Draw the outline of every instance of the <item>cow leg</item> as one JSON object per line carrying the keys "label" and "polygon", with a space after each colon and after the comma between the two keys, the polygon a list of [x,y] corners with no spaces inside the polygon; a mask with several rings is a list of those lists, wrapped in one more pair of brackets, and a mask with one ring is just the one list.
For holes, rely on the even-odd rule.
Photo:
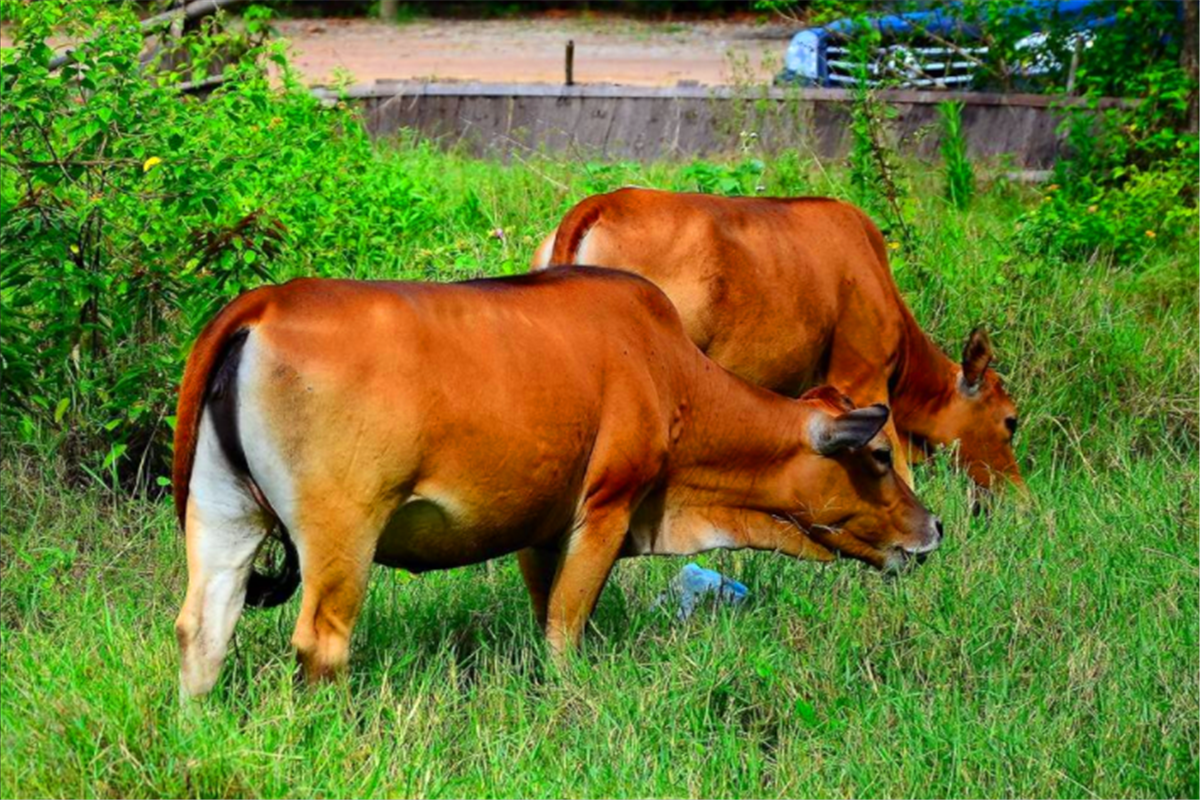
{"label": "cow leg", "polygon": [[193,470],[185,519],[185,532],[188,568],[188,586],[185,599],[176,621],[176,635],[181,658],[180,683],[182,697],[193,697],[208,693],[215,684],[237,621],[243,609],[247,585],[256,553],[269,532],[269,525],[263,513],[243,485],[230,470],[206,416],[202,421]]}
{"label": "cow leg", "polygon": [[564,546],[559,567],[550,594],[546,630],[548,644],[555,655],[560,656],[578,643],[585,625],[616,560],[628,531],[630,513],[627,508],[588,511],[582,526],[573,533]]}
{"label": "cow leg", "polygon": [[301,503],[306,511],[293,533],[300,555],[303,591],[300,610],[292,640],[306,678],[311,682],[335,677],[343,671],[348,662],[351,635],[365,596],[379,531],[378,524],[349,509],[322,508],[320,502]]}
{"label": "cow leg", "polygon": [[557,551],[538,548],[527,548],[517,553],[518,562],[532,603],[535,618],[540,629],[545,630],[551,591],[560,556]]}

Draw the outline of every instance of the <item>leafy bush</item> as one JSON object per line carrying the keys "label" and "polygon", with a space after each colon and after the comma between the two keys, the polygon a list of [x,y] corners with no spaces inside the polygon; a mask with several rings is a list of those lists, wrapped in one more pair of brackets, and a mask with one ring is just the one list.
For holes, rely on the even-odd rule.
{"label": "leafy bush", "polygon": [[[27,436],[44,427],[60,430],[60,445],[87,469],[122,467],[122,478],[145,480],[166,454],[172,402],[184,341],[217,303],[260,281],[319,271],[346,248],[428,226],[430,217],[415,186],[401,171],[379,169],[363,129],[344,107],[325,108],[294,82],[278,44],[251,43],[224,71],[224,83],[203,101],[179,90],[180,78],[206,76],[203,60],[172,71],[139,68],[144,39],[133,9],[123,3],[41,1],[17,6],[16,46],[5,55],[0,125],[3,129],[0,246],[7,254],[0,272],[0,292],[6,312],[0,319],[0,405]],[[84,39],[70,65],[51,71],[50,32]],[[187,35],[182,51],[211,52],[215,29],[206,27]],[[246,36],[260,32],[268,13],[252,7],[244,14]],[[267,65],[274,64],[280,85],[273,84]]]}
{"label": "leafy bush", "polygon": [[1139,253],[1158,240],[1175,238],[1189,231],[1196,216],[1195,209],[1181,201],[1181,187],[1188,185],[1190,177],[1180,168],[1158,168],[1145,171],[1133,167],[1121,183],[1114,185],[1092,185],[1092,195],[1082,195],[1055,183],[1048,186],[1040,206],[1020,219],[1021,240],[1028,249],[1059,253],[1071,257],[1085,257],[1094,252],[1110,252],[1120,257],[1129,257]]}
{"label": "leafy bush", "polygon": [[681,191],[691,191],[736,196],[762,193],[761,180],[765,167],[763,160],[755,158],[745,158],[729,165],[698,160],[683,169],[680,175],[681,180],[678,187]]}
{"label": "leafy bush", "polygon": [[[1100,0],[1075,18],[1023,0],[943,0],[866,5],[848,0],[815,0],[804,8],[810,21],[821,24],[849,17],[849,59],[859,66],[850,128],[852,139],[850,165],[856,200],[906,240],[903,181],[889,158],[893,149],[884,134],[888,109],[875,101],[869,80],[892,86],[906,69],[890,72],[885,60],[924,45],[964,49],[961,58],[974,64],[973,88],[1033,91],[1062,96],[1066,152],[1056,165],[1048,200],[1022,218],[1020,239],[1027,250],[1074,256],[1104,251],[1124,259],[1138,255],[1155,240],[1177,235],[1195,215],[1197,136],[1188,126],[1189,101],[1194,104],[1198,86],[1179,61],[1183,45],[1182,4],[1171,0],[1130,3],[1123,0]],[[953,105],[941,106],[941,146],[949,199],[961,208],[969,201],[973,178]],[[965,23],[960,29],[973,35],[933,34],[916,21],[911,30],[884,38],[875,22],[883,14],[936,10]],[[758,0],[758,7],[783,12],[799,7],[790,0]],[[1083,20],[1111,21],[1081,33]],[[1114,104],[1105,100],[1115,96],[1137,100]]]}
{"label": "leafy bush", "polygon": [[[1043,203],[1021,219],[1021,238],[1028,248],[1077,255],[1097,251],[1113,253],[1123,258],[1138,254],[1156,240],[1173,238],[1187,229],[1196,216],[1196,166],[1200,153],[1197,135],[1186,126],[1189,99],[1197,87],[1177,63],[1159,63],[1136,75],[1126,76],[1124,85],[1114,88],[1110,74],[1081,74],[1084,104],[1063,106],[1067,154],[1055,166],[1052,186]],[[1105,105],[1102,94],[1117,88],[1136,101]]]}

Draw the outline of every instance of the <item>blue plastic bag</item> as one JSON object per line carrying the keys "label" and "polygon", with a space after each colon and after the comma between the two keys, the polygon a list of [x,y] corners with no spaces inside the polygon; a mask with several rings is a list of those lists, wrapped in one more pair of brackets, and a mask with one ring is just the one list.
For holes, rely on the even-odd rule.
{"label": "blue plastic bag", "polygon": [[748,594],[747,587],[712,570],[705,569],[694,563],[687,563],[672,581],[668,590],[656,599],[652,607],[656,609],[678,605],[675,615],[678,620],[687,620],[705,598],[715,596],[718,602],[731,605],[736,605],[742,602]]}

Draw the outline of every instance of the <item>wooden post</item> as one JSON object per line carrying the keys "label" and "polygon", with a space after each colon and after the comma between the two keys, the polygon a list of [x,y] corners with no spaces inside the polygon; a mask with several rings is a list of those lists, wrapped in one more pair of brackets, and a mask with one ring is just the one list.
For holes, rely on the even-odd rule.
{"label": "wooden post", "polygon": [[382,20],[389,22],[395,22],[398,18],[398,0],[381,0],[380,5],[380,16]]}
{"label": "wooden post", "polygon": [[[184,14],[180,14],[170,23],[169,34],[171,37],[177,40],[183,35],[187,21]],[[186,0],[175,0],[172,4],[174,10],[181,11],[185,10],[186,4]]]}
{"label": "wooden post", "polygon": [[1197,133],[1200,128],[1200,110],[1197,93],[1198,67],[1200,63],[1200,3],[1196,0],[1183,0],[1183,18],[1184,26],[1180,59],[1181,65],[1188,73],[1192,82],[1192,90],[1188,99],[1187,127],[1190,133]]}
{"label": "wooden post", "polygon": [[574,49],[574,44],[573,40],[569,40],[566,45],[565,58],[565,85],[570,86],[574,86],[573,71]]}
{"label": "wooden post", "polygon": [[1082,36],[1076,41],[1069,66],[1066,84],[1066,94],[1071,95],[1075,93],[1074,89],[1081,57],[1082,50],[1084,45]]}

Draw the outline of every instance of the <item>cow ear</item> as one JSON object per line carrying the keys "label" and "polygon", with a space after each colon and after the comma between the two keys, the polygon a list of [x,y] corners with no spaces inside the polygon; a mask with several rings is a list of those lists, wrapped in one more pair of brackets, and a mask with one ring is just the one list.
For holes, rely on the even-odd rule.
{"label": "cow ear", "polygon": [[984,328],[978,326],[971,333],[964,348],[962,360],[962,374],[964,383],[967,388],[972,390],[978,388],[985,372],[992,360],[993,355],[989,336]]}
{"label": "cow ear", "polygon": [[814,450],[824,456],[831,456],[844,451],[863,447],[877,435],[889,418],[889,408],[882,404],[876,404],[835,417],[822,413],[813,420],[812,437]]}

